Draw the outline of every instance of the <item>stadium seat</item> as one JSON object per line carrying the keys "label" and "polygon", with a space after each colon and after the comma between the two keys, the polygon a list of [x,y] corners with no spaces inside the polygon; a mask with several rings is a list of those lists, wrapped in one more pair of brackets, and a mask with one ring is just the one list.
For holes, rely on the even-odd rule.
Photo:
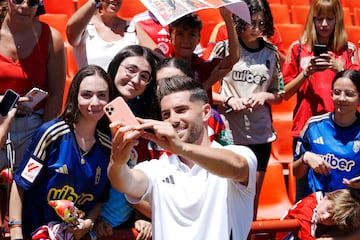
{"label": "stadium seat", "polygon": [[348,40],[352,42],[358,47],[358,43],[360,39],[360,26],[347,26],[345,27],[348,35]]}
{"label": "stadium seat", "polygon": [[344,25],[347,26],[351,26],[353,25],[352,14],[353,14],[348,7],[343,7],[344,19]]}
{"label": "stadium seat", "polygon": [[223,19],[220,13],[219,14],[219,9],[210,8],[206,9],[200,10],[196,12],[200,18],[202,22],[203,26],[200,37],[200,44],[204,51],[205,50],[208,44],[210,36],[212,33],[214,28],[218,23],[223,22]]}
{"label": "stadium seat", "polygon": [[296,196],[296,178],[293,173],[293,162],[292,162],[288,164],[288,187],[287,187],[289,199],[291,202],[291,203],[295,204]]}
{"label": "stadium seat", "polygon": [[290,6],[295,5],[310,5],[310,4],[312,0],[282,0],[283,2],[283,4],[287,4],[287,5],[289,8],[290,10]]}
{"label": "stadium seat", "polygon": [[66,58],[66,65],[67,71],[66,69],[67,76],[71,78],[72,79],[77,72],[78,70],[77,64],[75,59],[73,51],[73,47],[69,44],[65,46]]}
{"label": "stadium seat", "polygon": [[286,23],[290,25],[291,21],[289,13],[289,8],[284,4],[269,4],[270,6],[271,12],[274,20],[274,24],[282,24]]}
{"label": "stadium seat", "polygon": [[282,39],[283,45],[285,50],[288,50],[290,45],[295,41],[301,38],[303,31],[304,25],[300,24],[276,24],[280,32]]}
{"label": "stadium seat", "polygon": [[261,190],[259,198],[259,202],[257,216],[257,220],[263,220],[280,219],[287,211],[293,205],[290,201],[287,192],[287,190],[283,173],[283,168],[281,164],[275,161],[270,161],[268,165],[267,170],[265,174],[263,185]]}
{"label": "stadium seat", "polygon": [[349,8],[352,13],[352,11],[355,7],[356,8],[360,8],[360,1],[356,0],[341,0],[342,6],[345,7]]}
{"label": "stadium seat", "polygon": [[130,20],[137,14],[143,12],[147,10],[140,0],[129,0],[125,1],[122,1],[122,4],[120,9],[117,15],[121,18],[126,20]]}
{"label": "stadium seat", "polygon": [[69,18],[70,17],[66,14],[47,13],[46,13],[39,16],[39,20],[46,23],[52,27],[59,31],[65,43],[67,43],[66,29],[66,25]]}
{"label": "stadium seat", "polygon": [[66,14],[70,17],[75,11],[75,2],[72,0],[61,0],[63,1],[55,0],[44,0],[44,5],[46,13],[65,14]]}
{"label": "stadium seat", "polygon": [[291,11],[292,23],[297,24],[303,24],[303,26],[306,22],[308,14],[310,7],[309,5],[291,5],[290,10],[291,8]]}
{"label": "stadium seat", "polygon": [[360,8],[355,8],[353,9],[354,13],[354,25],[356,26],[360,26]]}

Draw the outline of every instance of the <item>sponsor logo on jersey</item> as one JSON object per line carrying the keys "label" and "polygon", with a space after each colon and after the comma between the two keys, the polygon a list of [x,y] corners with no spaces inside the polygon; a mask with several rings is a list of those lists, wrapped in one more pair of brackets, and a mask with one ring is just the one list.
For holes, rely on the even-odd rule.
{"label": "sponsor logo on jersey", "polygon": [[354,143],[353,147],[353,151],[354,153],[358,153],[360,148],[360,141],[358,140],[357,139]]}
{"label": "sponsor logo on jersey", "polygon": [[29,161],[27,164],[21,174],[22,177],[31,183],[33,183],[35,179],[39,173],[43,166],[43,165],[32,158],[31,157]]}
{"label": "sponsor logo on jersey", "polygon": [[47,197],[48,201],[53,200],[61,199],[65,199],[69,200],[73,202],[77,205],[82,205],[86,203],[86,202],[90,202],[94,200],[94,196],[92,194],[86,193],[77,194],[74,188],[68,185],[64,185],[61,189],[53,188],[50,189]]}
{"label": "sponsor logo on jersey", "polygon": [[162,180],[162,182],[171,184],[175,184],[174,180],[173,175],[171,175],[167,177]]}

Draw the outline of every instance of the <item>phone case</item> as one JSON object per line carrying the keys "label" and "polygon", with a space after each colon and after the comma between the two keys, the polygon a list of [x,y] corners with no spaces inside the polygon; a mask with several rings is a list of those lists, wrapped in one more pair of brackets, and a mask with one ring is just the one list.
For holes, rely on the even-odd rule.
{"label": "phone case", "polygon": [[24,102],[21,104],[30,108],[33,108],[40,102],[48,96],[48,93],[45,91],[41,89],[37,88],[34,88],[30,90],[25,96],[28,96],[32,98],[32,101],[30,102]]}
{"label": "phone case", "polygon": [[19,95],[14,91],[10,89],[8,89],[5,93],[0,103],[0,113],[2,116],[6,116],[10,110],[11,109],[14,107],[19,98]]}
{"label": "phone case", "polygon": [[128,125],[139,125],[139,123],[131,110],[128,105],[122,97],[118,97],[112,101],[105,106],[104,107],[104,111],[107,116],[110,120],[112,122],[117,121],[121,121],[123,124]]}
{"label": "phone case", "polygon": [[319,44],[315,44],[314,47],[314,56],[320,56],[320,54],[325,53],[327,53],[327,46],[325,45]]}

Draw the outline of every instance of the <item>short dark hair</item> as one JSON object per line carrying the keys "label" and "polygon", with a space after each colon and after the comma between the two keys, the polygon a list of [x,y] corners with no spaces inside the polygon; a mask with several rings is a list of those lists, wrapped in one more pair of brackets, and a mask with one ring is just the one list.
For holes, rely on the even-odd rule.
{"label": "short dark hair", "polygon": [[[268,0],[244,0],[244,1],[247,5],[249,9],[251,17],[255,13],[259,12],[263,12],[264,13],[264,17],[265,27],[262,33],[264,35],[267,37],[270,37],[274,35],[274,22],[270,7],[267,1]],[[245,31],[246,27],[247,27],[248,23],[246,22],[238,16],[234,14],[233,15],[233,20],[236,30],[238,34],[244,31]]]}
{"label": "short dark hair", "polygon": [[172,31],[176,28],[180,26],[193,29],[198,29],[199,31],[200,32],[203,26],[202,22],[199,16],[195,13],[190,13],[180,18],[169,24],[169,33],[171,36]]}
{"label": "short dark hair", "polygon": [[174,57],[172,58],[166,58],[159,61],[156,67],[156,72],[157,72],[163,68],[169,67],[173,67],[179,69],[185,75],[189,77],[195,77],[191,68],[184,60],[175,58]]}
{"label": "short dark hair", "polygon": [[349,69],[347,70],[341,71],[336,74],[332,82],[332,89],[333,89],[335,82],[340,78],[349,78],[353,83],[356,87],[357,91],[360,92],[360,71]]}
{"label": "short dark hair", "polygon": [[157,92],[157,96],[159,104],[163,98],[164,97],[170,94],[179,92],[184,91],[190,91],[190,101],[193,102],[198,101],[202,101],[205,103],[209,103],[209,101],[207,93],[203,87],[202,84],[190,77],[184,76],[172,76],[174,77],[166,78],[162,79],[159,83]]}

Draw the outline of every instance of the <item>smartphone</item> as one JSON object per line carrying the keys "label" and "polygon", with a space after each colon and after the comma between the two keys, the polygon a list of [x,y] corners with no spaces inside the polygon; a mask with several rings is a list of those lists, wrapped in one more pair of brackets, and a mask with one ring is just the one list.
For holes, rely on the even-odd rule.
{"label": "smartphone", "polygon": [[33,100],[29,102],[22,102],[22,105],[26,106],[30,108],[34,108],[37,104],[48,96],[48,92],[45,91],[36,87],[34,87],[24,96],[29,97]]}
{"label": "smartphone", "polygon": [[314,47],[314,56],[318,57],[321,55],[319,54],[326,53],[327,53],[327,45],[319,44],[315,44]]}
{"label": "smartphone", "polygon": [[10,110],[14,107],[19,98],[19,94],[18,94],[14,91],[10,89],[8,89],[3,96],[3,97],[0,103],[0,113],[2,116],[6,116]]}
{"label": "smartphone", "polygon": [[360,176],[356,176],[358,177],[355,177],[351,179],[349,180],[356,183],[359,182],[360,182]]}
{"label": "smartphone", "polygon": [[106,105],[104,107],[104,111],[107,116],[110,120],[112,122],[116,121],[120,121],[124,124],[128,126],[131,125],[139,125],[139,123],[131,110],[125,100],[121,97],[118,97]]}

